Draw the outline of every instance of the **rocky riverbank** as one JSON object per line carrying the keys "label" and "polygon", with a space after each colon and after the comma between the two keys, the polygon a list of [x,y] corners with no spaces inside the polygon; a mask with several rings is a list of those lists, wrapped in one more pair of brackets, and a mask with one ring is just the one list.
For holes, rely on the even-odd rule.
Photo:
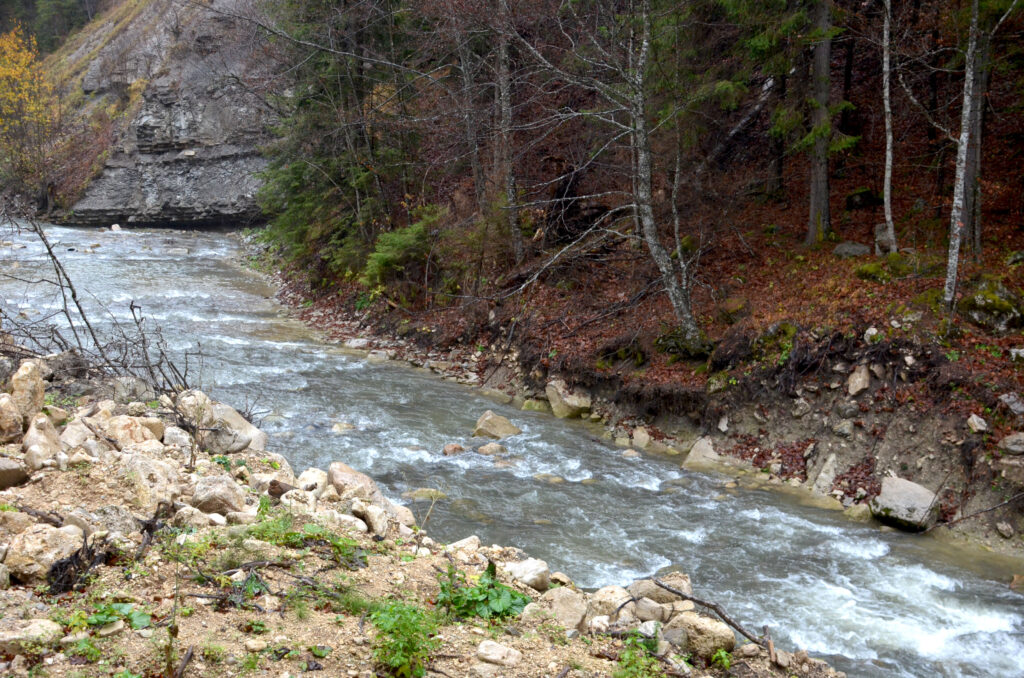
{"label": "rocky riverbank", "polygon": [[[606,676],[629,667],[650,666],[648,675],[722,675],[742,669],[745,675],[841,676],[805,653],[776,650],[769,642],[740,644],[729,625],[695,610],[687,575],[666,573],[661,586],[648,579],[584,593],[569,578],[517,549],[483,545],[473,536],[448,545],[438,544],[417,527],[411,511],[388,500],[370,478],[339,462],[296,474],[283,456],[266,450],[266,436],[231,408],[195,390],[157,397],[144,383],[127,378],[94,387],[93,394],[72,401],[62,396],[60,358],[25,360],[5,379],[0,401],[0,545],[0,659],[5,675],[157,675],[238,675],[267,671],[283,675],[319,669],[335,676],[402,675],[402,661],[421,662],[430,676]],[[504,432],[482,417],[480,435],[501,436]],[[466,600],[487,601],[480,618]],[[646,637],[657,659],[637,649]]]}
{"label": "rocky riverbank", "polygon": [[[323,331],[332,340],[373,361],[394,361],[425,369],[523,409],[545,411],[557,417],[582,418],[603,428],[603,435],[631,455],[669,455],[687,468],[722,472],[739,478],[725,487],[770,488],[797,493],[805,503],[845,513],[851,520],[873,522],[881,528],[921,532],[967,547],[1010,556],[1024,571],[1024,518],[1019,508],[1024,488],[1024,466],[1014,441],[1024,435],[1024,408],[1020,396],[1010,389],[986,404],[985,396],[970,400],[978,380],[949,358],[941,347],[912,338],[885,340],[877,328],[868,328],[859,336],[797,338],[795,326],[782,326],[722,342],[711,360],[717,371],[700,386],[674,390],[640,382],[620,388],[603,373],[550,370],[512,343],[433,342],[430,321],[403,323],[404,332],[387,332],[366,313],[348,310],[335,296],[316,297],[297,278],[277,275],[281,298],[303,321]],[[733,378],[723,367],[750,365],[747,377]],[[781,353],[794,353],[797,359],[779,368]],[[646,392],[651,397],[640,407],[634,395]],[[914,319],[903,318],[900,325],[910,331]],[[755,368],[762,357],[770,368]]]}

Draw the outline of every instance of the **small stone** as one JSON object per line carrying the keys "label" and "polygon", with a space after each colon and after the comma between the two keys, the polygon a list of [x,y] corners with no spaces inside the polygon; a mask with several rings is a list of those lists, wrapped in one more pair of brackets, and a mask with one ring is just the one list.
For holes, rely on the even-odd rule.
{"label": "small stone", "polygon": [[244,646],[247,651],[251,653],[257,653],[266,649],[268,645],[267,641],[253,638],[245,641]]}
{"label": "small stone", "polygon": [[1016,432],[1004,437],[999,441],[998,446],[1004,453],[1011,455],[1020,455],[1024,454],[1024,432]]}
{"label": "small stone", "polygon": [[977,433],[987,431],[988,427],[987,423],[983,418],[976,414],[972,413],[967,420],[968,427],[973,433]]}
{"label": "small stone", "polygon": [[496,442],[488,443],[476,449],[479,454],[491,456],[496,456],[505,455],[508,451],[506,447]]}
{"label": "small stone", "polygon": [[454,443],[450,443],[445,445],[442,452],[444,456],[452,456],[463,452],[467,449],[461,445]]}
{"label": "small stone", "polygon": [[111,637],[120,633],[124,630],[126,626],[123,620],[119,619],[101,627],[96,633],[97,636],[103,638]]}
{"label": "small stone", "polygon": [[642,455],[637,450],[633,449],[627,449],[621,454],[625,458],[638,458]]}
{"label": "small stone", "polygon": [[1001,405],[1013,415],[1019,417],[1024,416],[1024,402],[1016,392],[1009,392],[999,396],[998,399]]}
{"label": "small stone", "polygon": [[638,426],[633,430],[632,437],[632,441],[633,445],[641,449],[644,449],[650,445],[651,441],[651,437],[646,428],[642,426]]}
{"label": "small stone", "polygon": [[516,580],[539,591],[546,591],[550,585],[550,570],[548,565],[545,561],[533,558],[529,558],[523,561],[504,563],[503,568]]}
{"label": "small stone", "polygon": [[850,374],[847,380],[847,391],[850,396],[855,396],[869,387],[871,376],[868,366],[863,364],[857,366]]}
{"label": "small stone", "polygon": [[1015,535],[1015,531],[1013,527],[1010,523],[1004,521],[996,522],[996,530],[1003,538],[1007,539],[1011,539]]}
{"label": "small stone", "polygon": [[811,406],[807,400],[801,397],[795,400],[791,412],[792,417],[796,418],[800,418],[811,412]]}
{"label": "small stone", "polygon": [[501,666],[510,667],[516,666],[522,659],[522,653],[516,649],[505,646],[490,640],[484,640],[479,645],[476,655],[479,660],[484,662]]}
{"label": "small stone", "polygon": [[852,437],[854,432],[854,424],[852,420],[846,419],[842,419],[832,427],[832,431],[837,435],[846,438]]}
{"label": "small stone", "polygon": [[720,419],[717,426],[718,430],[722,433],[726,433],[728,431],[729,423],[727,415],[723,415]]}

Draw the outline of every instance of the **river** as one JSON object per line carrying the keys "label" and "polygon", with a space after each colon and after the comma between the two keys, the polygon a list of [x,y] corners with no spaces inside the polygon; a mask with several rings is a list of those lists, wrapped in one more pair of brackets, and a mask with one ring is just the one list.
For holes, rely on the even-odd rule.
{"label": "river", "polygon": [[[394,500],[409,489],[431,486],[449,495],[431,513],[427,532],[443,542],[477,533],[484,542],[517,546],[571,576],[582,588],[622,583],[673,565],[691,575],[697,596],[717,601],[749,628],[771,627],[778,646],[806,649],[854,677],[1024,676],[1024,597],[1009,590],[1006,562],[974,552],[966,554],[930,538],[883,532],[801,504],[779,492],[723,489],[724,477],[687,471],[670,458],[626,459],[590,426],[503,406],[470,389],[404,366],[370,363],[330,343],[294,319],[273,298],[274,288],[239,263],[243,252],[236,239],[225,233],[133,230],[114,232],[48,226],[47,232],[95,319],[128,318],[131,300],[161,327],[173,351],[203,350],[202,389],[239,408],[254,401],[269,413],[264,422],[271,448],[287,457],[297,472],[339,460],[373,476]],[[440,451],[447,442],[475,446],[470,436],[476,418],[487,408],[505,415],[524,431],[504,441],[516,463],[499,468],[492,458],[470,453],[445,458]],[[60,307],[54,290],[0,278],[2,304],[35,319]],[[2,236],[26,247],[0,247],[2,269],[26,278],[46,271],[43,247],[29,234]],[[340,421],[355,428],[340,435],[330,429]],[[422,520],[428,504],[415,502],[411,507]],[[564,478],[561,484],[535,478],[540,473]]]}

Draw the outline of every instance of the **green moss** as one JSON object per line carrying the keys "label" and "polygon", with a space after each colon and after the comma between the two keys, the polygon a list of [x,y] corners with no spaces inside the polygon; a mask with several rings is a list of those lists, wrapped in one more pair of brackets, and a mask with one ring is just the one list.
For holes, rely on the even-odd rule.
{"label": "green moss", "polygon": [[890,275],[880,262],[870,262],[860,266],[855,269],[855,273],[859,279],[881,283],[887,283],[890,279]]}
{"label": "green moss", "polygon": [[783,321],[772,326],[764,333],[758,337],[754,344],[754,356],[757,360],[772,364],[781,364],[786,362],[789,358],[794,344],[794,340],[798,330],[797,326],[789,322]]}
{"label": "green moss", "polygon": [[886,265],[890,274],[894,277],[905,277],[914,273],[915,267],[913,262],[905,255],[898,252],[892,252],[886,256]]}
{"label": "green moss", "polygon": [[942,288],[932,288],[923,292],[912,298],[910,302],[913,306],[930,310],[937,315],[942,313],[943,295],[944,292]]}

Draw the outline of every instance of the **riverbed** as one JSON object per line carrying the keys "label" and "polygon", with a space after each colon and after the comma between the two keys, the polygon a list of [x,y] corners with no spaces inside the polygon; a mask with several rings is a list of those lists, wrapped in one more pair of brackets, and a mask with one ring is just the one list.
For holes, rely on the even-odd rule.
{"label": "riverbed", "polygon": [[[778,492],[723,489],[726,477],[683,470],[677,460],[661,457],[626,458],[587,424],[519,410],[491,400],[471,389],[401,365],[372,363],[329,342],[294,319],[274,299],[274,287],[239,263],[244,251],[228,233],[125,229],[119,232],[51,227],[46,230],[100,328],[130,318],[129,302],[141,306],[149,322],[158,323],[173,352],[200,351],[204,359],[194,385],[242,410],[255,403],[273,450],[287,457],[297,472],[339,460],[371,475],[394,500],[410,489],[429,487],[448,495],[433,508],[426,529],[436,540],[451,541],[476,533],[483,542],[517,546],[569,575],[582,588],[622,583],[672,566],[691,575],[696,596],[717,601],[748,628],[770,627],[779,647],[804,648],[854,676],[1024,676],[1024,597],[1006,588],[1010,573],[1004,561],[949,547],[931,538],[884,532],[808,506]],[[447,442],[474,448],[486,441],[471,438],[474,421],[487,408],[510,418],[524,433],[502,441],[512,454],[507,465],[471,452],[446,458],[440,451]],[[0,278],[2,306],[36,319],[61,307],[56,289]],[[45,274],[47,264],[41,244],[27,234],[3,237],[25,248],[0,247],[0,263],[24,281]],[[422,522],[430,503],[414,502],[409,505]]]}

